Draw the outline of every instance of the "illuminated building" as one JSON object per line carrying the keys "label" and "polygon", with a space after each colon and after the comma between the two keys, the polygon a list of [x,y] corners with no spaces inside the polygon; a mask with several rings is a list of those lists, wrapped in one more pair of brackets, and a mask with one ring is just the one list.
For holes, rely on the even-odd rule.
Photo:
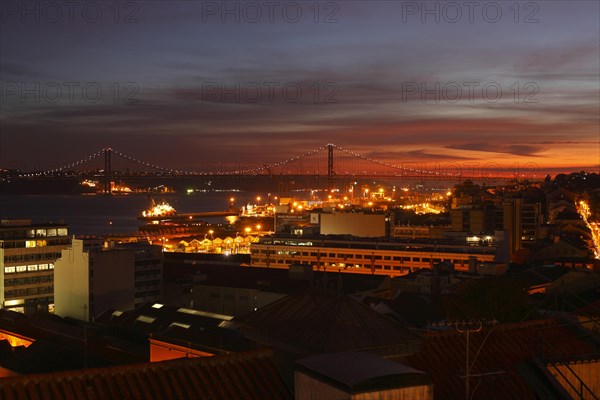
{"label": "illuminated building", "polygon": [[450,231],[451,227],[449,226],[437,226],[403,225],[394,225],[392,232],[392,237],[397,238],[417,239],[418,238],[426,239],[427,238],[431,239],[434,238],[444,238],[444,233]]}
{"label": "illuminated building", "polygon": [[497,212],[497,219],[501,218],[502,224],[501,228],[508,232],[511,252],[514,252],[524,247],[527,243],[531,243],[535,241],[540,226],[542,221],[541,208],[541,203],[527,203],[522,199],[516,198],[504,202],[501,209]]}
{"label": "illuminated building", "polygon": [[90,321],[105,310],[111,308],[125,310],[131,310],[145,302],[161,300],[162,292],[162,260],[160,247],[136,244],[126,244],[103,250],[97,241],[74,239],[72,245],[62,252],[62,256],[55,264],[55,293],[56,313],[63,317],[69,317],[85,321]]}
{"label": "illuminated building", "polygon": [[422,268],[431,268],[434,264],[446,261],[454,265],[457,270],[469,271],[469,263],[480,262],[494,262],[496,257],[496,246],[468,246],[440,240],[405,241],[372,240],[361,238],[344,238],[336,239],[320,237],[305,238],[276,236],[261,238],[258,243],[251,244],[251,266],[277,268],[288,268],[290,264],[304,264],[313,265],[316,270],[323,270],[370,274],[403,275]]}
{"label": "illuminated building", "polygon": [[38,311],[54,311],[53,289],[54,271],[54,261],[60,257],[61,250],[67,247],[70,242],[67,224],[32,224],[32,220],[22,219],[17,220],[0,220],[0,307],[24,313],[32,313]]}
{"label": "illuminated building", "polygon": [[503,197],[494,199],[490,198],[489,194],[475,193],[466,194],[461,192],[461,195],[452,199],[451,220],[452,232],[461,232],[473,235],[492,235],[496,232],[502,231],[506,233],[507,248],[511,257],[517,251],[536,241],[543,219],[541,203],[529,201],[522,198]]}
{"label": "illuminated building", "polygon": [[351,235],[359,237],[385,237],[390,236],[390,231],[393,224],[391,215],[382,213],[344,212],[312,212],[275,214],[275,228],[276,232],[282,232],[291,233],[297,235],[302,235],[319,233],[325,235]]}

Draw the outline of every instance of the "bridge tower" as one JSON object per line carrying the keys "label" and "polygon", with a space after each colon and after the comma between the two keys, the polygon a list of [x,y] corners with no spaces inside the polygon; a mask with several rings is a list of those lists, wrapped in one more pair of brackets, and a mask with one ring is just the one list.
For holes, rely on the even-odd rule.
{"label": "bridge tower", "polygon": [[328,188],[329,192],[332,188],[333,184],[333,177],[335,173],[334,170],[334,160],[333,156],[334,144],[329,143],[327,146],[328,150],[328,160],[327,158],[328,166],[327,172],[328,182]]}
{"label": "bridge tower", "polygon": [[104,186],[103,193],[106,195],[112,195],[111,184],[111,156],[112,148],[104,148]]}

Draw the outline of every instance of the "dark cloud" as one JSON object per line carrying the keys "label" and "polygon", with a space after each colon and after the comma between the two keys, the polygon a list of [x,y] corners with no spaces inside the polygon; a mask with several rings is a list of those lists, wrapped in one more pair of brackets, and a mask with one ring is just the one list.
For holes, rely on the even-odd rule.
{"label": "dark cloud", "polygon": [[419,149],[403,152],[371,152],[367,154],[368,157],[380,160],[399,160],[408,159],[412,161],[417,161],[421,160],[430,161],[462,161],[473,160],[473,157],[468,157],[438,153],[433,153],[425,149]]}
{"label": "dark cloud", "polygon": [[[543,7],[544,24],[515,24],[510,15],[499,23],[421,23],[417,15],[410,23],[402,23],[400,2],[340,2],[339,24],[315,24],[310,18],[298,24],[281,23],[267,24],[222,24],[217,17],[203,25],[201,3],[183,2],[166,6],[162,2],[142,2],[137,24],[114,24],[110,18],[99,24],[13,24],[1,26],[2,80],[32,81],[54,79],[102,82],[105,95],[100,102],[22,103],[14,99],[2,102],[0,114],[0,162],[54,163],[77,158],[107,145],[166,166],[193,167],[226,159],[254,162],[277,161],[331,142],[382,161],[406,160],[449,161],[534,157],[550,164],[583,163],[578,157],[584,145],[595,142],[599,130],[597,4],[581,1],[577,7],[556,2]],[[424,100],[419,93],[406,96],[407,85],[425,85],[428,89],[451,82],[501,83],[505,93],[498,103],[489,102],[478,90],[471,101],[464,96],[458,102]],[[114,102],[110,85],[132,81],[139,87],[136,104]],[[537,103],[525,103],[522,96],[515,101],[510,88],[516,82],[538,84]],[[276,89],[286,85],[300,85],[303,96],[294,102]],[[260,99],[249,85],[261,85]],[[272,98],[266,84],[276,84]],[[227,91],[240,84],[233,96]]]}
{"label": "dark cloud", "polygon": [[543,147],[521,144],[511,144],[480,142],[478,143],[473,143],[457,144],[445,146],[446,148],[458,150],[466,150],[473,151],[488,152],[503,153],[526,157],[539,157],[539,153],[545,149]]}

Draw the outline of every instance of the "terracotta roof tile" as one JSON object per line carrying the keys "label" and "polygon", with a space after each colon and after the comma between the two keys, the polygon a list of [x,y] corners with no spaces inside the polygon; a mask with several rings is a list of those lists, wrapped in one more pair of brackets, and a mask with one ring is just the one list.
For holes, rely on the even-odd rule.
{"label": "terracotta roof tile", "polygon": [[258,399],[292,399],[291,395],[274,367],[271,352],[266,350],[257,350],[249,352],[210,357],[173,360],[161,362],[35,375],[27,375],[0,380],[0,400],[20,399],[31,400],[35,399],[60,400],[74,399],[78,400],[141,399],[145,400],[182,399]]}
{"label": "terracotta roof tile", "polygon": [[[472,363],[480,346],[481,351],[472,368],[471,374],[499,372],[499,374],[478,380],[473,377],[474,399],[483,398],[487,399],[502,398],[535,399],[535,393],[519,373],[517,366],[539,355],[539,350],[543,349],[543,356],[568,356],[593,353],[598,350],[586,341],[572,328],[550,321],[533,321],[524,323],[510,324],[494,327],[484,344],[487,331],[470,334],[470,358]],[[409,364],[430,374],[434,383],[435,399],[464,398],[464,377],[465,354],[465,334],[454,331],[445,332],[428,334],[422,351],[408,357]],[[545,344],[540,348],[540,342]]]}
{"label": "terracotta roof tile", "polygon": [[404,327],[397,322],[374,311],[350,297],[333,292],[312,290],[303,293],[288,296],[249,314],[234,318],[234,322],[239,326],[242,333],[253,340],[272,346],[276,343],[294,347],[299,353],[310,354],[325,352],[352,350],[385,349],[390,352],[394,346],[407,345],[418,346],[422,340],[419,335]]}

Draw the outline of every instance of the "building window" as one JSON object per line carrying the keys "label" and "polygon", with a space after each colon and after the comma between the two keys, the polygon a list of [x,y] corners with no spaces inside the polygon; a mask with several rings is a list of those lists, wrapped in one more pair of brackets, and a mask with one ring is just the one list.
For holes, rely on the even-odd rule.
{"label": "building window", "polygon": [[5,274],[10,273],[15,273],[16,271],[16,267],[12,266],[14,267],[4,267],[4,272]]}
{"label": "building window", "polygon": [[28,265],[27,267],[27,271],[37,271],[38,269],[38,265]]}
{"label": "building window", "polygon": [[27,271],[27,266],[17,266],[16,268],[16,272],[23,272]]}
{"label": "building window", "polygon": [[36,247],[36,241],[34,240],[27,240],[25,244],[26,244],[25,248],[32,248]]}

